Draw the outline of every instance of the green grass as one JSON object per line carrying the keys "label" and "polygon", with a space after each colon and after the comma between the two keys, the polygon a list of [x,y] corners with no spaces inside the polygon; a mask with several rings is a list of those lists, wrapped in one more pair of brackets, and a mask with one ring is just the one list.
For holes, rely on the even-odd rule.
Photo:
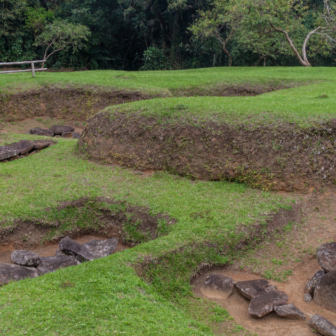
{"label": "green grass", "polygon": [[51,84],[58,85],[89,86],[93,90],[98,87],[122,90],[134,90],[166,97],[171,97],[173,91],[177,94],[182,90],[196,88],[210,88],[220,84],[239,85],[249,84],[259,86],[270,85],[276,87],[280,85],[291,86],[302,84],[306,85],[272,92],[253,97],[212,97],[157,99],[137,102],[123,105],[123,107],[113,107],[113,109],[126,109],[132,112],[140,110],[142,114],[158,117],[183,119],[186,114],[199,120],[212,119],[234,123],[258,124],[273,123],[280,121],[293,122],[305,127],[310,126],[316,122],[323,122],[335,117],[336,86],[335,82],[336,74],[336,68],[312,68],[294,67],[290,68],[269,67],[265,68],[213,68],[177,71],[152,71],[136,72],[114,71],[101,71],[53,73],[39,73],[35,79],[29,74],[0,75],[0,92],[23,90],[31,88],[46,87]]}
{"label": "green grass", "polygon": [[[211,314],[210,322],[205,321],[197,322],[181,303],[182,299],[187,300],[191,293],[189,278],[196,266],[203,262],[222,264],[232,260],[235,245],[253,233],[256,224],[263,223],[281,208],[289,208],[292,201],[286,197],[250,189],[241,184],[234,183],[193,181],[165,173],[159,172],[149,177],[139,176],[130,170],[117,167],[98,165],[76,156],[76,140],[57,139],[58,144],[29,157],[0,165],[0,187],[1,193],[0,220],[7,225],[20,218],[35,220],[41,219],[66,221],[73,213],[57,216],[55,209],[62,202],[85,198],[107,197],[130,205],[145,207],[150,214],[165,213],[177,220],[169,229],[168,234],[130,249],[96,261],[65,269],[34,279],[23,280],[0,288],[0,333],[4,335],[111,335],[122,333],[129,335],[212,335],[211,323],[224,323],[216,307],[204,314]],[[133,266],[149,258],[157,259],[159,263],[147,263],[143,276],[149,283],[138,277]],[[26,135],[0,135],[0,145],[22,139],[33,139],[42,138]],[[203,309],[201,304],[194,309]]]}

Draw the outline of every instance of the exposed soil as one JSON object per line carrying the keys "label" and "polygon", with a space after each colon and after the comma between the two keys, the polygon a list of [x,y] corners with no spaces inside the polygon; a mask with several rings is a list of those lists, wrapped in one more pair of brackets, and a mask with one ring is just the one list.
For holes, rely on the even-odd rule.
{"label": "exposed soil", "polygon": [[43,89],[33,90],[17,93],[0,95],[0,121],[5,121],[9,122],[22,120],[39,116],[47,116],[53,118],[58,118],[66,120],[79,120],[84,121],[101,110],[108,106],[152,98],[152,96],[143,94],[139,92],[133,92],[106,90],[90,87],[77,88],[69,87],[62,88],[49,86]]}
{"label": "exposed soil", "polygon": [[[271,239],[262,242],[248,253],[243,254],[231,265],[207,271],[203,273],[193,281],[193,286],[195,295],[218,303],[227,309],[236,322],[259,336],[281,336],[285,335],[294,336],[300,335],[305,336],[316,335],[306,324],[315,313],[321,315],[336,325],[336,313],[327,310],[313,302],[305,303],[303,299],[305,285],[320,268],[315,257],[317,247],[325,243],[336,240],[336,193],[329,192],[320,194],[316,193],[308,195],[293,195],[294,198],[300,199],[304,217],[294,225],[289,232],[281,231]],[[289,297],[289,303],[293,303],[306,314],[306,321],[293,321],[281,318],[272,313],[260,319],[254,318],[249,315],[247,309],[250,302],[236,291],[225,301],[218,292],[205,291],[202,286],[207,275],[213,272],[218,272],[231,277],[236,281],[248,280],[262,278],[263,274],[272,275],[276,278],[285,271],[291,270],[292,274],[286,277],[283,282],[269,280],[271,284],[275,284],[279,290],[285,291]]]}
{"label": "exposed soil", "polygon": [[53,125],[69,125],[74,127],[76,133],[82,133],[86,123],[81,120],[73,120],[69,121],[62,119],[53,118],[46,116],[39,116],[41,117],[29,118],[19,121],[13,122],[8,122],[4,121],[0,122],[0,134],[3,133],[3,134],[8,133],[13,133],[26,134],[28,130],[34,128],[39,127],[43,129],[49,129]]}
{"label": "exposed soil", "polygon": [[213,122],[205,122],[195,126],[190,125],[192,121],[173,123],[168,120],[164,121],[139,115],[130,116],[119,112],[112,115],[108,112],[102,112],[90,119],[82,135],[79,145],[80,150],[90,158],[96,161],[126,166],[145,171],[152,170],[164,170],[197,179],[204,180],[235,180],[247,183],[255,188],[291,191],[295,190],[308,191],[325,185],[332,186],[336,180],[335,158],[336,148],[336,124],[333,120],[328,124],[322,125],[317,128],[300,129],[294,125],[279,125],[276,129],[265,126],[254,129],[249,129],[245,126],[233,127],[225,123]]}
{"label": "exposed soil", "polygon": [[[59,247],[58,243],[46,243],[39,246],[29,248],[29,251],[36,253],[42,257],[47,257],[54,256]],[[12,252],[13,252],[18,248],[14,248],[14,244],[13,243],[9,244],[5,244],[1,245],[0,250],[0,263],[12,263],[10,256]],[[101,240],[107,239],[105,238],[107,237],[89,235],[85,235],[74,239],[76,241],[81,244],[87,243],[89,241],[94,239]],[[119,242],[114,252],[120,252],[130,247]]]}

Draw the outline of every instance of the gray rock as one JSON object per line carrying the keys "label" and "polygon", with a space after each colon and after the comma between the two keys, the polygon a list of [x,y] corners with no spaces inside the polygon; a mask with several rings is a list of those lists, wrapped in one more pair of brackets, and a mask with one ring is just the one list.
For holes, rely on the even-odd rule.
{"label": "gray rock", "polygon": [[12,281],[16,281],[21,280],[27,278],[33,278],[38,277],[39,274],[35,268],[31,268],[12,264],[8,264],[0,263],[0,285],[3,285],[8,283]]}
{"label": "gray rock", "polygon": [[252,316],[260,318],[273,311],[274,307],[277,306],[285,305],[288,301],[288,297],[286,293],[281,291],[272,291],[270,292],[266,292],[262,294],[251,300],[248,310],[249,314],[253,315]]}
{"label": "gray rock", "polygon": [[53,137],[54,136],[54,132],[52,130],[48,130],[42,129],[38,127],[34,128],[29,130],[29,134],[33,134],[37,135]]}
{"label": "gray rock", "polygon": [[308,303],[312,302],[313,298],[310,294],[305,294],[303,299],[304,301],[304,302]]}
{"label": "gray rock", "polygon": [[273,291],[277,291],[278,289],[276,285],[270,285],[264,290],[267,292]]}
{"label": "gray rock", "polygon": [[275,313],[281,317],[294,320],[305,320],[306,318],[305,314],[301,311],[293,304],[290,304],[288,305],[275,306],[274,309]]}
{"label": "gray rock", "polygon": [[9,159],[18,155],[19,153],[18,151],[8,146],[1,146],[0,149],[0,161],[8,160]]}
{"label": "gray rock", "polygon": [[317,251],[317,260],[322,269],[326,272],[329,272],[333,270],[336,270],[336,243],[328,243],[330,244],[325,244],[320,246]]}
{"label": "gray rock", "polygon": [[61,268],[65,268],[71,266],[75,266],[79,264],[80,264],[73,256],[61,255],[57,255],[59,256],[49,257],[41,257],[40,265],[36,268],[39,274],[40,275],[52,272]]}
{"label": "gray rock", "polygon": [[61,135],[66,132],[72,132],[76,129],[74,127],[70,126],[54,125],[50,127],[50,130],[54,132],[55,135]]}
{"label": "gray rock", "polygon": [[315,315],[314,315],[308,323],[309,327],[310,327],[321,334],[325,336],[336,336],[336,329],[335,325],[330,322],[321,316],[317,314]]}
{"label": "gray rock", "polygon": [[81,135],[80,133],[74,132],[73,131],[72,136],[73,138],[80,139]]}
{"label": "gray rock", "polygon": [[80,262],[90,261],[107,256],[113,253],[118,243],[118,240],[113,238],[105,240],[92,240],[85,244],[80,244],[68,237],[64,237],[59,243],[60,249],[66,253],[66,254],[70,254],[75,256]]}
{"label": "gray rock", "polygon": [[21,155],[23,155],[33,150],[35,146],[34,145],[33,141],[23,140],[18,141],[20,142],[13,143],[9,145],[12,149],[16,150]]}
{"label": "gray rock", "polygon": [[325,273],[325,271],[323,270],[319,270],[319,271],[315,273],[315,274],[308,282],[304,290],[304,292],[309,294],[313,296],[314,290],[316,286],[322,277]]}
{"label": "gray rock", "polygon": [[22,266],[38,266],[40,262],[40,256],[35,253],[29,251],[21,250],[15,250],[11,255],[11,260],[15,263]]}
{"label": "gray rock", "polygon": [[52,140],[36,140],[34,141],[33,142],[35,151],[36,150],[38,150],[43,149],[50,146],[50,145],[54,145],[56,143]]}
{"label": "gray rock", "polygon": [[234,286],[234,282],[232,278],[229,277],[219,273],[211,273],[206,279],[204,283],[204,287],[209,289],[219,291],[226,295],[225,296],[226,298],[230,296],[232,294]]}
{"label": "gray rock", "polygon": [[269,282],[267,280],[263,279],[259,279],[255,280],[251,280],[238,282],[235,285],[238,291],[245,297],[250,300],[257,297],[262,294],[266,292],[266,288],[270,287],[269,286]]}
{"label": "gray rock", "polygon": [[315,288],[314,293],[314,300],[316,303],[329,310],[336,312],[336,271],[331,271],[323,276],[318,283]]}
{"label": "gray rock", "polygon": [[62,250],[58,249],[55,253],[55,256],[64,255],[66,255]]}

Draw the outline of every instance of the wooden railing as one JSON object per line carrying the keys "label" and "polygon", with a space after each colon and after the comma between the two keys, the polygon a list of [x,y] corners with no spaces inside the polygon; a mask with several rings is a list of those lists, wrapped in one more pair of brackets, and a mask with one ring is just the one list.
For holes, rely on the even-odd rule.
{"label": "wooden railing", "polygon": [[39,68],[35,69],[35,63],[43,63],[43,64],[47,61],[45,60],[41,60],[37,61],[32,61],[14,62],[0,63],[0,66],[20,65],[23,64],[31,64],[31,69],[23,70],[18,70],[4,71],[0,71],[0,74],[12,73],[21,72],[32,72],[33,77],[35,77],[35,71],[43,71],[48,69],[46,68]]}

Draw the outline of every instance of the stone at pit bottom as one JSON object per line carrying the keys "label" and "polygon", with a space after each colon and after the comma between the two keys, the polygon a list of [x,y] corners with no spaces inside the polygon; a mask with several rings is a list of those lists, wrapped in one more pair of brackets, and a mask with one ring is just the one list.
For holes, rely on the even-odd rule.
{"label": "stone at pit bottom", "polygon": [[303,298],[304,302],[308,303],[312,302],[313,299],[311,295],[309,294],[305,294]]}
{"label": "stone at pit bottom", "polygon": [[68,237],[64,237],[59,243],[59,246],[61,250],[67,254],[71,254],[75,256],[80,262],[91,261],[100,258],[105,257],[113,253],[118,243],[117,239],[113,238],[105,240],[92,240],[84,244],[80,244]]}
{"label": "stone at pit bottom", "polygon": [[72,133],[72,137],[76,139],[80,139],[81,135],[80,133],[74,132]]}
{"label": "stone at pit bottom", "polygon": [[315,315],[314,315],[308,323],[309,327],[310,327],[321,334],[325,336],[336,336],[336,326],[321,316],[317,314]]}
{"label": "stone at pit bottom", "polygon": [[73,256],[59,255],[58,256],[50,257],[41,257],[40,265],[36,268],[39,274],[40,275],[52,272],[61,268],[64,268],[77,265],[80,264]]}
{"label": "stone at pit bottom", "polygon": [[61,136],[65,138],[72,138],[73,137],[73,133],[71,132],[64,132],[64,134],[63,132]]}
{"label": "stone at pit bottom", "polygon": [[260,318],[264,316],[273,311],[274,307],[277,306],[285,305],[288,301],[288,297],[286,293],[281,291],[273,291],[269,292],[266,292],[262,294],[251,300],[248,310],[249,314],[253,315],[252,316]]}
{"label": "stone at pit bottom", "polygon": [[229,277],[219,273],[211,273],[206,279],[204,283],[204,287],[209,289],[218,291],[222,292],[225,296],[226,298],[230,296],[232,294],[234,286],[234,282],[232,278]]}
{"label": "stone at pit bottom", "polygon": [[275,306],[274,308],[274,311],[281,317],[294,320],[305,320],[306,318],[305,314],[301,311],[293,304],[290,304],[288,305]]}
{"label": "stone at pit bottom", "polygon": [[267,280],[263,279],[256,279],[258,280],[253,280],[243,281],[237,282],[235,285],[238,291],[245,297],[250,300],[257,297],[262,294],[266,292],[266,288],[269,286],[269,282]]}
{"label": "stone at pit bottom", "polygon": [[304,292],[309,294],[313,296],[314,290],[317,284],[323,276],[325,273],[325,271],[323,270],[319,270],[319,271],[315,273],[315,274],[308,282],[304,290]]}
{"label": "stone at pit bottom", "polygon": [[40,256],[37,254],[33,252],[22,250],[15,250],[11,255],[11,260],[16,264],[23,266],[38,266],[40,262]]}
{"label": "stone at pit bottom", "polygon": [[336,270],[336,243],[334,242],[335,243],[330,243],[321,245],[317,250],[317,255],[316,253],[318,263],[325,272],[329,272],[333,270]]}
{"label": "stone at pit bottom", "polygon": [[12,281],[16,281],[21,280],[27,278],[33,278],[38,277],[39,274],[35,268],[31,268],[12,264],[8,264],[0,263],[0,285],[3,285],[8,283]]}
{"label": "stone at pit bottom", "polygon": [[314,300],[316,303],[329,310],[336,312],[336,271],[332,271],[322,276],[315,288],[314,293]]}
{"label": "stone at pit bottom", "polygon": [[54,136],[54,132],[51,130],[42,129],[39,127],[37,127],[29,130],[29,134],[33,134],[43,136],[47,136],[52,137]]}
{"label": "stone at pit bottom", "polygon": [[50,130],[54,132],[55,135],[61,135],[66,132],[72,132],[76,129],[74,127],[70,126],[56,125],[54,125],[50,127]]}

